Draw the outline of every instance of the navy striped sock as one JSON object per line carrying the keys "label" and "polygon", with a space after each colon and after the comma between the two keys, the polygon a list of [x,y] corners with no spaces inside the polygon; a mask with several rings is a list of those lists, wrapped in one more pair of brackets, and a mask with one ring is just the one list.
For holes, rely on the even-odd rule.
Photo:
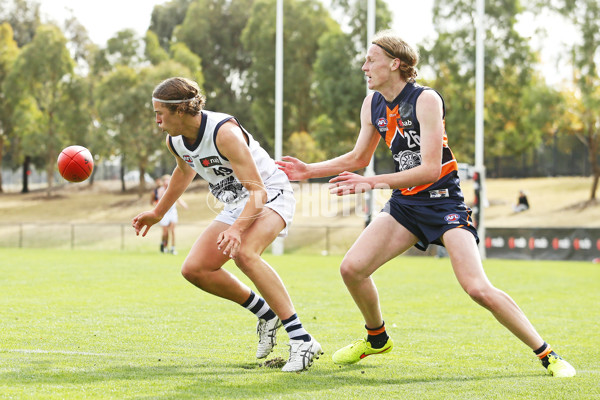
{"label": "navy striped sock", "polygon": [[258,296],[251,290],[249,298],[241,305],[250,311],[254,314],[260,319],[269,320],[276,317],[275,313],[271,310],[269,306],[265,301],[265,300]]}
{"label": "navy striped sock", "polygon": [[291,340],[302,340],[306,342],[310,341],[311,337],[308,333],[303,327],[301,322],[296,313],[289,318],[282,321],[283,325],[287,332]]}

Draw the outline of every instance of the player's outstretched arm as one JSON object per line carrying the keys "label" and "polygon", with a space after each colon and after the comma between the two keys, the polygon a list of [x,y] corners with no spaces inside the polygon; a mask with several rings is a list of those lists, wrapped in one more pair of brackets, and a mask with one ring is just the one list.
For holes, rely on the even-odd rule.
{"label": "player's outstretched arm", "polygon": [[310,178],[307,166],[308,165],[296,158],[289,156],[283,156],[281,161],[275,161],[281,171],[282,170],[287,175],[290,181],[298,181],[305,180]]}
{"label": "player's outstretched arm", "polygon": [[136,233],[138,237],[141,231],[143,237],[145,237],[151,226],[155,224],[161,220],[163,216],[158,216],[154,210],[149,211],[143,212],[134,217],[132,221],[132,225]]}
{"label": "player's outstretched arm", "polygon": [[[166,141],[167,147],[176,159],[177,165],[174,170],[169,183],[168,187],[155,206],[153,210],[142,212],[132,219],[132,225],[138,237],[141,231],[143,238],[152,226],[161,220],[164,215],[180,197],[192,181],[197,173],[179,157],[175,155],[169,144],[168,135]],[[186,209],[188,205],[183,202]]]}
{"label": "player's outstretched arm", "polygon": [[282,161],[277,161],[279,168],[287,174],[290,180],[302,180],[313,178],[325,177],[339,174],[345,171],[356,171],[368,165],[380,139],[379,134],[371,123],[371,105],[372,95],[368,95],[364,101],[361,110],[361,128],[354,148],[349,152],[338,157],[328,160],[316,163],[306,164],[295,158],[286,156],[282,157]]}
{"label": "player's outstretched arm", "polygon": [[413,168],[397,172],[366,177],[348,172],[344,172],[330,180],[330,194],[343,195],[357,193],[376,188],[385,188],[392,189],[413,187],[432,183],[439,179],[441,171],[442,145],[444,129],[443,124],[443,107],[441,97],[433,91],[424,91],[417,101],[416,112],[421,128],[420,142],[421,148],[421,164]]}

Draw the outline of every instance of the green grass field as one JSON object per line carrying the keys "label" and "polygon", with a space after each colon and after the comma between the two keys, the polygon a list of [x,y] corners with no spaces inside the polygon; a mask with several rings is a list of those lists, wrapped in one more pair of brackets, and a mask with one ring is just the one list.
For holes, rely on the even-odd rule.
{"label": "green grass field", "polygon": [[[0,399],[545,399],[600,399],[600,295],[598,288],[600,269],[592,263],[486,260],[485,267],[492,282],[513,296],[546,340],[578,369],[576,378],[560,380],[547,375],[531,351],[497,323],[489,313],[470,300],[455,281],[448,259],[399,257],[375,273],[386,324],[397,346],[390,355],[369,357],[353,367],[338,367],[330,359],[335,350],[364,335],[361,317],[338,275],[339,257],[289,255],[267,258],[283,277],[305,327],[320,341],[326,353],[306,372],[290,374],[262,366],[255,358],[255,317],[241,307],[199,291],[180,277],[179,268],[184,256],[126,252],[5,249],[0,250]],[[287,334],[280,330],[279,343],[271,357],[287,358]],[[247,282],[232,263],[226,267]]]}

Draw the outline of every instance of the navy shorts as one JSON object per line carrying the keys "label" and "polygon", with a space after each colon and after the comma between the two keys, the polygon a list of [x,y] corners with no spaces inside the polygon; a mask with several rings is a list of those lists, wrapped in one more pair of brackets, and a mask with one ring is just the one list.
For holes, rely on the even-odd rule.
{"label": "navy shorts", "polygon": [[396,198],[392,197],[386,204],[382,211],[391,215],[399,223],[406,228],[418,238],[419,242],[414,246],[419,249],[425,251],[430,244],[444,245],[440,239],[445,232],[454,228],[462,228],[467,230],[473,234],[478,244],[479,238],[471,214],[471,209],[462,201],[451,201],[440,204],[418,205],[409,205],[402,203]]}

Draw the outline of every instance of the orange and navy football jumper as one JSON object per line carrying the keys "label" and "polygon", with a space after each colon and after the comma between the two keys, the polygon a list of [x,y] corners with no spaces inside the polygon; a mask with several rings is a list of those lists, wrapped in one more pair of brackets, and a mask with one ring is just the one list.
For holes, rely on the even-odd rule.
{"label": "orange and navy football jumper", "polygon": [[[407,170],[415,167],[421,164],[421,136],[420,125],[416,115],[416,103],[419,96],[424,90],[433,90],[433,89],[408,82],[399,95],[389,104],[379,92],[374,93],[371,106],[371,115],[372,123],[378,131],[392,153],[396,172]],[[459,183],[457,162],[448,144],[447,134],[444,129],[443,140],[442,169],[439,179],[434,183],[407,188],[396,189],[392,196],[399,197],[404,204],[423,204],[423,200],[429,204],[442,202],[446,199],[464,200]]]}
{"label": "orange and navy football jumper", "polygon": [[[416,236],[419,240],[415,247],[425,251],[430,243],[442,245],[441,238],[448,229],[461,228],[469,230],[479,242],[473,222],[470,208],[466,206],[460,185],[457,162],[448,144],[448,139],[445,129],[445,104],[443,108],[444,128],[442,147],[441,173],[438,179],[432,183],[406,188],[395,189],[390,199],[382,211],[388,213]],[[371,108],[371,121],[392,153],[396,173],[422,165],[420,125],[416,115],[416,105],[418,97],[425,90],[433,89],[408,82],[401,92],[392,102],[388,102],[378,91],[373,94]]]}

